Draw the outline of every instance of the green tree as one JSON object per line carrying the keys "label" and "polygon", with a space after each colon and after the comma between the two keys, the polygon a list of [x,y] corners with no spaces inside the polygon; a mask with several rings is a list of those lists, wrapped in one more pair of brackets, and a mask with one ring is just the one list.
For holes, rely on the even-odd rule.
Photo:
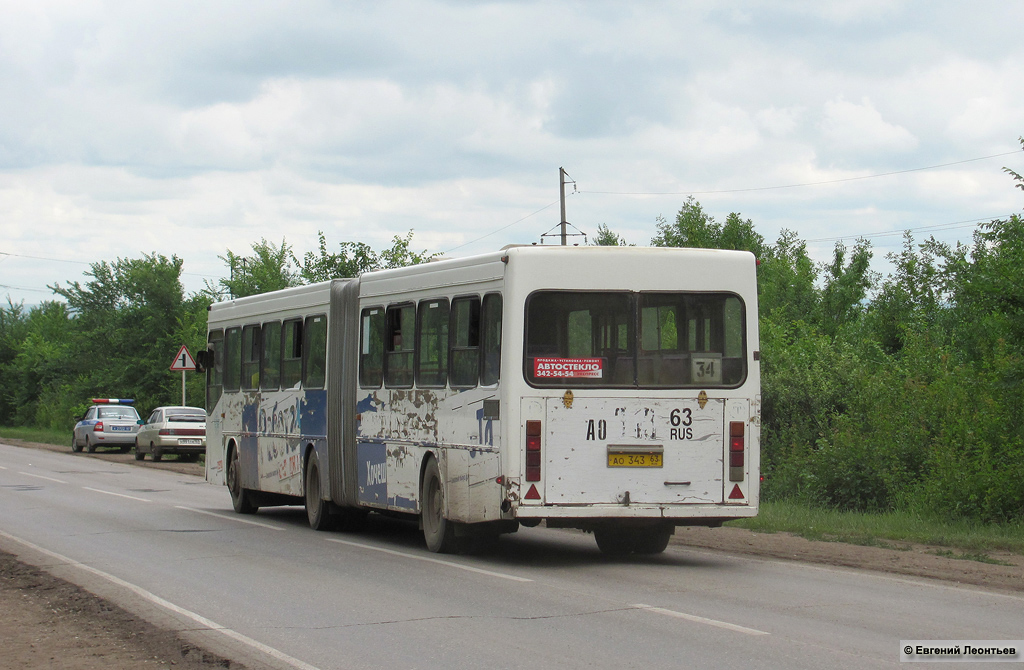
{"label": "green tree", "polygon": [[[59,397],[49,401],[71,415],[53,416],[50,420],[54,427],[80,413],[89,396],[134,397],[141,412],[161,404],[177,404],[180,400],[180,377],[168,370],[170,360],[181,345],[186,343],[194,352],[205,340],[205,297],[185,297],[180,278],[183,262],[177,257],[169,258],[155,253],[139,259],[118,259],[111,263],[95,262],[85,274],[92,279],[83,283],[71,282],[66,286],[51,286],[52,291],[65,298],[70,316],[65,369],[61,372],[64,387]],[[36,397],[44,396],[40,389]]]}
{"label": "green tree", "polygon": [[240,256],[229,250],[221,258],[228,265],[229,277],[220,279],[219,286],[213,286],[207,283],[207,289],[214,297],[221,297],[225,291],[230,297],[238,298],[300,285],[302,275],[291,267],[294,260],[291,248],[284,239],[279,247],[263,238],[250,246],[253,254],[249,256]]}
{"label": "green tree", "polygon": [[603,223],[598,225],[598,232],[591,246],[628,246],[625,239],[612,231],[606,224]]}
{"label": "green tree", "polygon": [[341,242],[337,253],[328,252],[326,238],[322,231],[318,231],[319,244],[317,252],[307,252],[301,262],[293,258],[299,269],[298,275],[304,283],[313,283],[336,278],[356,277],[366,272],[375,270],[402,267],[419,264],[429,260],[438,255],[425,251],[415,252],[410,249],[414,231],[410,230],[405,237],[395,235],[390,248],[376,252],[367,244],[360,242]]}
{"label": "green tree", "polygon": [[818,323],[824,332],[834,338],[842,328],[857,319],[865,308],[868,295],[877,278],[870,270],[870,262],[873,255],[868,240],[859,239],[847,258],[847,248],[841,242],[837,242],[834,249],[832,262],[823,266],[824,284],[821,291]]}
{"label": "green tree", "polygon": [[728,215],[724,224],[717,223],[714,217],[705,212],[702,206],[691,196],[686,201],[677,214],[674,222],[670,223],[662,217],[658,217],[656,225],[658,233],[651,241],[652,246],[667,247],[686,247],[743,250],[749,251],[759,258],[763,256],[767,250],[762,236],[755,231],[751,219],[744,220],[737,212]]}

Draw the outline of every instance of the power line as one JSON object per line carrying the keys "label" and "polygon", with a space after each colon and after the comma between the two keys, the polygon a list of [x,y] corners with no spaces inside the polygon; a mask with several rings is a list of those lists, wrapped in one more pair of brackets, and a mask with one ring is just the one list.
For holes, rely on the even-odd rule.
{"label": "power line", "polygon": [[560,202],[557,200],[515,221],[500,228],[494,230],[482,236],[452,248],[442,253],[442,254],[446,254],[450,252],[472,244],[492,235],[498,233],[540,213]]}
{"label": "power line", "polygon": [[[92,266],[94,263],[90,262],[66,259],[28,255],[0,251],[0,256],[12,257],[46,261],[66,263]],[[182,275],[214,279],[218,279],[220,277],[196,273],[182,272]],[[42,290],[40,289],[23,289],[26,290]]]}
{"label": "power line", "polygon": [[851,239],[884,237],[902,235],[906,232],[937,232],[962,228],[976,227],[985,223],[997,220],[1008,219],[1012,214],[999,217],[983,218],[931,225],[866,234],[853,234],[835,237],[819,238],[803,240],[807,243],[838,241]]}
{"label": "power line", "polygon": [[948,163],[889,172],[830,180],[773,186],[701,191],[645,192],[588,191],[579,191],[579,193],[609,195],[701,195],[739,193],[786,189],[857,181],[935,169],[1011,155],[1019,153],[1018,150],[993,155],[962,160]]}

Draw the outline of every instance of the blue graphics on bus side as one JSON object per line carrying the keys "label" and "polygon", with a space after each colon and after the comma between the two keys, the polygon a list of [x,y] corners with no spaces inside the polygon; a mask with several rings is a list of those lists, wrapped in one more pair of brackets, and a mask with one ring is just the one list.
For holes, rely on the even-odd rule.
{"label": "blue graphics on bus side", "polygon": [[387,454],[386,445],[378,443],[358,443],[358,471],[359,501],[365,504],[378,507],[384,507],[387,502]]}

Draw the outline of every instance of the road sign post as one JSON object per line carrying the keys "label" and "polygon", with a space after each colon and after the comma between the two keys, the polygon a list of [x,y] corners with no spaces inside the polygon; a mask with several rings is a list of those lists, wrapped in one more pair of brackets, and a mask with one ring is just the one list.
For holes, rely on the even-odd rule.
{"label": "road sign post", "polygon": [[176,355],[170,367],[170,371],[181,371],[182,377],[182,406],[187,405],[186,400],[186,382],[185,371],[194,371],[196,368],[196,364],[186,345],[183,344]]}

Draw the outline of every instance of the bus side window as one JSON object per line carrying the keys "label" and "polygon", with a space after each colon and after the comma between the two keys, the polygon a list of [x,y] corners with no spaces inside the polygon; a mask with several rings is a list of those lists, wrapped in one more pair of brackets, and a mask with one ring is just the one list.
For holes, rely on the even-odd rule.
{"label": "bus side window", "polygon": [[256,325],[242,327],[242,350],[241,379],[242,389],[251,390],[259,388],[260,344],[260,327]]}
{"label": "bus side window", "polygon": [[240,372],[241,368],[240,345],[240,337],[241,329],[237,327],[232,328],[228,328],[225,333],[223,387],[225,391],[238,391],[240,387]]}
{"label": "bus side window", "polygon": [[282,340],[281,381],[282,388],[286,389],[296,387],[300,383],[302,372],[302,321],[298,319],[285,321],[283,325]]}
{"label": "bus side window", "polygon": [[262,336],[262,347],[260,379],[261,383],[261,389],[268,390],[274,390],[278,389],[280,381],[281,326],[279,321],[263,323]]}
{"label": "bus side window", "polygon": [[447,382],[448,371],[447,367],[449,323],[449,304],[447,299],[421,300],[418,311],[416,382],[418,387],[433,388],[443,388]]}
{"label": "bus side window", "polygon": [[386,315],[387,329],[385,341],[385,368],[384,379],[386,387],[409,388],[413,383],[413,365],[415,334],[415,307],[410,304],[387,307]]}
{"label": "bus side window", "polygon": [[304,388],[324,388],[326,375],[327,321],[326,315],[306,317],[303,333],[305,340],[302,347],[303,359],[303,374],[302,383]]}
{"label": "bus side window", "polygon": [[366,388],[379,388],[383,380],[383,367],[384,329],[385,321],[383,308],[379,307],[362,309],[360,325],[360,345],[359,370],[360,386]]}
{"label": "bus side window", "polygon": [[475,297],[459,298],[452,301],[451,323],[450,382],[452,387],[472,387],[477,385],[479,379],[480,357],[480,299]]}
{"label": "bus side window", "polygon": [[496,384],[500,377],[501,330],[502,326],[502,296],[496,293],[485,295],[483,301],[481,334],[483,355],[481,384],[487,386]]}
{"label": "bus side window", "polygon": [[222,394],[223,372],[223,330],[210,331],[208,338],[208,347],[213,353],[213,362],[207,370],[207,380],[206,409],[208,414],[212,413]]}

